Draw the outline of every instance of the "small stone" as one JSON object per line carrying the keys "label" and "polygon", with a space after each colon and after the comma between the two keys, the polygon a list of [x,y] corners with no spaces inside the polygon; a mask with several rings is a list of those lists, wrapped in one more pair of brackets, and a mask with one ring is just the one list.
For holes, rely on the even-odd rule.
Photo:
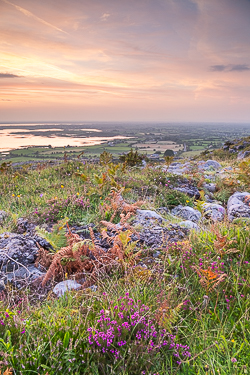
{"label": "small stone", "polygon": [[165,221],[162,216],[158,214],[154,211],[148,210],[142,210],[138,209],[136,213],[137,213],[137,215],[134,222],[134,225],[138,225],[147,226],[156,221],[157,221],[160,223],[163,221]]}
{"label": "small stone", "polygon": [[237,159],[240,160],[244,159],[245,158],[250,156],[250,151],[240,151],[238,154]]}
{"label": "small stone", "polygon": [[53,292],[59,297],[64,295],[65,293],[66,292],[72,290],[76,290],[80,288],[81,286],[81,284],[78,284],[76,281],[72,280],[66,280],[59,283],[53,288]]}
{"label": "small stone", "polygon": [[189,221],[197,222],[199,221],[201,217],[201,213],[197,210],[192,208],[193,207],[179,205],[179,206],[176,207],[171,211],[172,215],[179,216],[186,220],[191,220]]}
{"label": "small stone", "polygon": [[250,216],[250,205],[249,207],[250,199],[250,193],[246,192],[236,192],[229,198],[227,206],[228,216],[229,220],[232,221],[236,218],[243,217],[249,218]]}
{"label": "small stone", "polygon": [[181,222],[178,224],[182,227],[188,228],[189,229],[193,229],[197,231],[199,231],[199,226],[195,223],[193,221],[187,220],[182,222]]}
{"label": "small stone", "polygon": [[209,192],[212,193],[216,192],[216,184],[212,183],[207,183],[203,185],[204,189],[205,189]]}
{"label": "small stone", "polygon": [[205,162],[200,162],[200,164],[198,168],[201,170],[206,170],[210,169],[217,170],[222,168],[221,164],[218,162],[214,160],[208,160]]}
{"label": "small stone", "polygon": [[218,204],[212,203],[204,203],[202,206],[204,210],[204,215],[205,217],[214,221],[223,221],[225,216],[226,211],[224,207]]}
{"label": "small stone", "polygon": [[7,218],[8,214],[6,211],[0,210],[0,224]]}
{"label": "small stone", "polygon": [[3,279],[1,279],[0,282],[0,292],[5,291],[6,290],[5,283]]}

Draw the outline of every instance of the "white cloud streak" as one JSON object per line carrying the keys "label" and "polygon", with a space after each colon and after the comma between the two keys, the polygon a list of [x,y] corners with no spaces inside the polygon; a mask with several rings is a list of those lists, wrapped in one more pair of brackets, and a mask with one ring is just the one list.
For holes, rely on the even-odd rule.
{"label": "white cloud streak", "polygon": [[23,14],[28,17],[32,18],[41,23],[49,27],[53,28],[53,29],[63,33],[68,34],[68,33],[52,24],[35,15],[31,12],[15,4],[10,2],[7,0],[1,0],[4,2],[9,5],[13,6],[15,8]]}

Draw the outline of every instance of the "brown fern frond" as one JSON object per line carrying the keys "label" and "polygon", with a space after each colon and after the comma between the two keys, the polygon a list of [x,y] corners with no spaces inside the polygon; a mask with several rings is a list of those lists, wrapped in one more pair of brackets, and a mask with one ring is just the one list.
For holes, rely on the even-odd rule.
{"label": "brown fern frond", "polygon": [[107,241],[110,246],[113,240],[113,238],[108,235],[106,231],[106,230],[103,229],[101,232],[102,238]]}
{"label": "brown fern frond", "polygon": [[99,224],[101,224],[106,227],[109,231],[112,231],[117,232],[117,225],[107,221],[103,220],[99,222],[101,223]]}
{"label": "brown fern frond", "polygon": [[90,237],[93,245],[95,248],[96,242],[96,238],[95,240],[94,232],[92,228],[93,227],[89,227]]}
{"label": "brown fern frond", "polygon": [[127,224],[127,222],[132,215],[132,212],[128,212],[125,216],[122,212],[122,214],[120,214],[121,219],[120,221],[120,225],[124,225],[126,222]]}
{"label": "brown fern frond", "polygon": [[114,219],[118,211],[118,207],[117,209],[116,207],[110,219],[110,221],[111,223]]}
{"label": "brown fern frond", "polygon": [[61,259],[67,256],[72,257],[73,259],[72,247],[70,246],[66,246],[68,247],[63,248],[58,252],[54,255],[53,260],[43,280],[42,284],[43,288],[46,284],[48,280],[49,280],[58,273],[58,268],[61,269],[62,269],[61,263]]}

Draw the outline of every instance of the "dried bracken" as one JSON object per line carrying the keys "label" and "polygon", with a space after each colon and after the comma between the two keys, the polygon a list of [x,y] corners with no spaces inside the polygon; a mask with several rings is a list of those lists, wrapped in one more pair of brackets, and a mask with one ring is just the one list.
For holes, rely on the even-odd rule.
{"label": "dried bracken", "polygon": [[215,250],[221,258],[222,256],[226,254],[235,253],[239,252],[239,250],[235,248],[230,247],[237,242],[234,240],[229,240],[228,235],[222,236],[217,229],[213,226],[212,225],[211,229],[214,234],[215,234],[217,239],[215,240],[214,241],[214,248]]}
{"label": "dried bracken", "polygon": [[[13,375],[13,370],[10,368],[11,369],[7,368],[4,372],[3,375]],[[2,374],[1,369],[0,371],[0,375]]]}
{"label": "dried bracken", "polygon": [[101,269],[107,269],[119,262],[125,264],[134,265],[140,253],[135,248],[138,241],[132,241],[131,236],[134,232],[127,221],[139,206],[136,204],[130,205],[124,202],[120,194],[112,191],[113,201],[117,203],[117,208],[126,212],[120,214],[121,219],[119,224],[115,224],[107,221],[102,221],[101,224],[106,227],[108,231],[113,232],[112,236],[108,235],[107,231],[103,228],[101,234],[110,246],[108,250],[103,249],[96,240],[93,229],[90,227],[89,229],[91,240],[82,240],[80,236],[71,232],[68,226],[67,246],[62,248],[56,253],[51,255],[45,250],[40,248],[37,262],[47,268],[49,268],[42,282],[42,286],[45,286],[48,281],[54,277],[63,277],[64,273],[73,274],[89,274],[91,278],[82,286],[85,287],[93,282],[98,276]]}
{"label": "dried bracken", "polygon": [[131,215],[136,213],[136,212],[144,202],[143,201],[139,201],[135,203],[131,204],[125,202],[121,194],[122,190],[116,191],[112,188],[111,192],[107,198],[106,198],[105,202],[102,207],[101,206],[103,212],[113,212],[110,221],[112,223],[117,213],[124,214],[125,214],[124,221],[125,222]]}
{"label": "dried bracken", "polygon": [[216,273],[211,270],[209,266],[208,269],[202,269],[198,267],[195,266],[193,267],[199,276],[200,278],[200,283],[204,289],[206,289],[207,292],[209,292],[215,289],[219,284],[225,280],[228,276],[226,273]]}
{"label": "dried bracken", "polygon": [[171,306],[168,300],[164,300],[160,305],[155,314],[155,316],[156,320],[159,325],[160,326],[164,328],[168,331],[171,331],[172,328],[177,321],[179,317],[178,314],[181,309],[183,305],[183,303],[178,304],[175,308],[171,307]]}

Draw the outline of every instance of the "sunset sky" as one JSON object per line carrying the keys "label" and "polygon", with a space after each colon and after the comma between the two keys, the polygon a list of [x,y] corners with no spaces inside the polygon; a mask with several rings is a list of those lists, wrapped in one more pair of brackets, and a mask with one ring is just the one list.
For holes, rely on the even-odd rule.
{"label": "sunset sky", "polygon": [[0,0],[0,122],[17,121],[128,121],[209,121],[250,122],[250,0],[9,0]]}

